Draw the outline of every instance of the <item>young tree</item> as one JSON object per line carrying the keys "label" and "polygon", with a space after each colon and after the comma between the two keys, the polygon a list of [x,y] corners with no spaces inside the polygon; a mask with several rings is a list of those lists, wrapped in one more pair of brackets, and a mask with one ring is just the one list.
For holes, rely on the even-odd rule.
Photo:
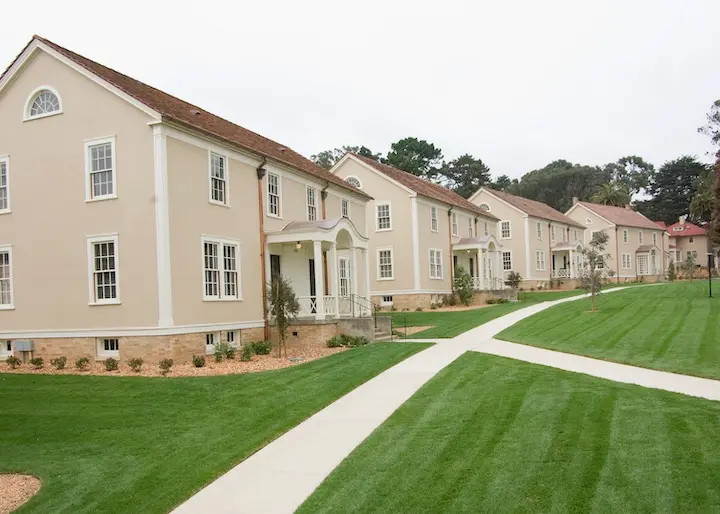
{"label": "young tree", "polygon": [[607,267],[607,263],[611,258],[610,254],[605,251],[609,240],[608,234],[604,231],[594,232],[591,242],[582,250],[583,260],[583,265],[580,271],[580,280],[581,286],[591,294],[592,312],[596,312],[596,298],[600,294],[602,286],[605,280],[604,271]]}
{"label": "young tree", "polygon": [[716,244],[720,244],[720,201],[716,201],[720,196],[720,100],[716,100],[711,107],[710,111],[706,115],[707,123],[698,129],[699,132],[708,136],[716,149],[713,171],[715,175],[714,190],[714,196],[715,200],[711,218],[712,219],[709,232],[712,240]]}
{"label": "young tree", "polygon": [[299,303],[289,280],[285,276],[277,275],[272,278],[267,287],[267,295],[269,311],[271,316],[275,323],[278,333],[278,357],[282,356],[283,347],[287,358],[287,350],[285,342],[288,328],[295,320],[300,309]]}
{"label": "young tree", "polygon": [[514,296],[517,300],[517,292],[520,285],[523,279],[519,273],[514,271],[510,271],[507,276],[505,282],[512,290]]}
{"label": "young tree", "polygon": [[671,260],[668,266],[667,275],[668,281],[673,282],[677,279],[677,275],[676,268],[674,261]]}
{"label": "young tree", "polygon": [[453,282],[454,290],[462,303],[467,306],[471,303],[473,295],[473,281],[466,269],[462,266],[457,266],[455,269]]}
{"label": "young tree", "polygon": [[689,252],[683,266],[686,277],[692,282],[697,270],[696,261],[695,255]]}

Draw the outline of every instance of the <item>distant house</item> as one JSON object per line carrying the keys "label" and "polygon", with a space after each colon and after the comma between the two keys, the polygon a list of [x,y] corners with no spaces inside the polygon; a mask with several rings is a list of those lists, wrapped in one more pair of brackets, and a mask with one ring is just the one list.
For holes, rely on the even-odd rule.
{"label": "distant house", "polygon": [[525,287],[546,284],[552,279],[561,280],[566,287],[573,286],[578,275],[584,238],[585,226],[546,204],[486,187],[482,187],[469,198],[472,203],[500,218],[497,237],[500,241],[504,274],[512,270],[521,274]]}
{"label": "distant house", "polygon": [[705,266],[707,263],[707,254],[713,252],[713,246],[710,238],[705,229],[688,221],[686,216],[681,216],[678,222],[666,227],[670,240],[670,256],[673,261],[677,263],[681,263],[685,261],[689,255],[694,255],[697,264]]}
{"label": "distant house", "polygon": [[607,251],[610,255],[608,266],[619,282],[641,277],[648,281],[660,280],[665,276],[666,260],[662,257],[669,251],[663,238],[663,228],[640,213],[633,210],[629,206],[621,207],[584,202],[574,199],[574,204],[565,214],[586,227],[585,244],[589,243],[594,233],[600,231],[605,231],[609,237]]}

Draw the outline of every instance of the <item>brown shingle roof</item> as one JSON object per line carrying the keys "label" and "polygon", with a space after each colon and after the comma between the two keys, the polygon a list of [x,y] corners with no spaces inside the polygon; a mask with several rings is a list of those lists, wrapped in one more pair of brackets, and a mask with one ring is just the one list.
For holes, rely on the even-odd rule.
{"label": "brown shingle roof", "polygon": [[638,212],[627,208],[593,203],[581,201],[580,204],[616,225],[650,229],[655,230],[663,230],[657,224]]}
{"label": "brown shingle roof", "polygon": [[338,177],[291,149],[182,100],[93,61],[39,36],[34,36],[33,39],[43,43],[80,66],[93,73],[143,104],[158,112],[164,120],[174,122],[216,137],[229,143],[295,168],[315,177],[365,197],[370,198],[367,194],[348,184]]}
{"label": "brown shingle roof", "polygon": [[497,220],[498,218],[470,202],[458,194],[443,186],[436,184],[407,172],[354,153],[350,153],[356,158],[360,160],[408,188],[419,194],[442,202],[450,205],[459,207],[489,218]]}
{"label": "brown shingle roof", "polygon": [[484,187],[483,189],[524,212],[529,215],[534,217],[557,222],[579,227],[584,228],[584,226],[546,204],[515,195],[502,191],[495,190],[490,188]]}

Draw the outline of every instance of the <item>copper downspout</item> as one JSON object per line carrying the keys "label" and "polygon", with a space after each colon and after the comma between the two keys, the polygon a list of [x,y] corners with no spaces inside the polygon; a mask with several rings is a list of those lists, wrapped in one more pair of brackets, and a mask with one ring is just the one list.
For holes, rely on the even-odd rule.
{"label": "copper downspout", "polygon": [[[618,258],[617,260],[617,257],[620,257],[619,248],[618,226],[616,224],[615,231],[616,241],[616,269],[617,277],[616,281],[619,285],[620,281],[620,263]],[[636,265],[637,267],[637,262]]]}
{"label": "copper downspout", "polygon": [[550,267],[550,282],[552,285],[553,275],[553,267],[554,263],[552,250],[552,246],[551,227],[552,223],[550,221],[548,224],[548,245],[549,253],[548,255]]}
{"label": "copper downspout", "polygon": [[[329,295],[329,279],[328,267],[327,252],[323,252],[323,265],[324,287],[324,295],[327,296]],[[328,194],[326,189],[330,186],[328,181],[325,186],[321,191],[321,215],[323,220],[327,219],[326,218],[326,199]]]}
{"label": "copper downspout", "polygon": [[262,181],[266,174],[265,164],[267,160],[264,156],[261,163],[256,169],[258,181],[257,183],[258,201],[259,226],[260,232],[260,252],[261,266],[262,296],[264,327],[264,340],[268,341],[270,338],[270,331],[268,315],[266,276],[265,262],[266,256],[266,235],[264,229],[264,213],[263,192]]}
{"label": "copper downspout", "polygon": [[449,250],[449,264],[451,287],[451,291],[455,292],[454,291],[454,261],[452,239],[452,215],[453,207],[451,206],[448,210],[448,228]]}

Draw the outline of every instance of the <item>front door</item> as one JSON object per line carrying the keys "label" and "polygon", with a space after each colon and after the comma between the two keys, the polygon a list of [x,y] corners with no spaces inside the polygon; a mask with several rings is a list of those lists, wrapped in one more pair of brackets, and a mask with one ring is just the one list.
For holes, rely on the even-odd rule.
{"label": "front door", "polygon": [[315,282],[315,259],[309,259],[309,287],[311,299],[311,313],[316,313],[317,311],[316,283]]}
{"label": "front door", "polygon": [[339,289],[341,297],[346,297],[350,296],[351,292],[351,283],[349,267],[349,263],[348,259],[344,258],[340,258],[338,262],[339,276]]}
{"label": "front door", "polygon": [[473,256],[469,258],[470,276],[473,277],[474,277],[475,273],[474,260]]}
{"label": "front door", "polygon": [[281,276],[281,272],[280,255],[270,254],[270,274],[271,280],[277,277]]}

